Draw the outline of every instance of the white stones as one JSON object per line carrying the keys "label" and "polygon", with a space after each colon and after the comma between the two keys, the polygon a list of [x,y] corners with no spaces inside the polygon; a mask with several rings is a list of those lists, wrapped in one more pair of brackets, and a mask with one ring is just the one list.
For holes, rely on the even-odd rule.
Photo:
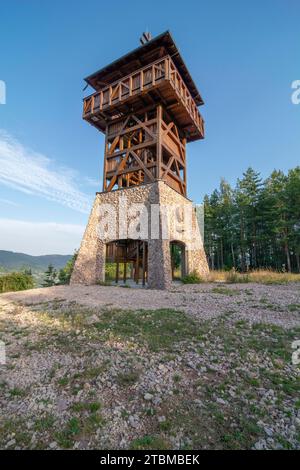
{"label": "white stones", "polygon": [[7,448],[10,447],[14,446],[16,444],[16,440],[14,439],[12,439],[8,442],[7,442],[6,446]]}
{"label": "white stones", "polygon": [[261,439],[255,443],[254,448],[257,450],[263,450],[267,448],[267,443],[265,439]]}
{"label": "white stones", "polygon": [[137,416],[131,415],[130,417],[129,415],[128,421],[131,427],[133,427],[135,429],[139,427],[139,418]]}
{"label": "white stones", "polygon": [[226,401],[219,397],[217,397],[216,400],[217,403],[222,405],[226,405],[228,403]]}
{"label": "white stones", "polygon": [[266,426],[265,425],[264,430],[267,435],[267,436],[272,437],[274,433],[273,430],[269,427]]}
{"label": "white stones", "polygon": [[145,393],[144,395],[144,399],[147,401],[151,401],[153,399],[153,395],[150,393]]}

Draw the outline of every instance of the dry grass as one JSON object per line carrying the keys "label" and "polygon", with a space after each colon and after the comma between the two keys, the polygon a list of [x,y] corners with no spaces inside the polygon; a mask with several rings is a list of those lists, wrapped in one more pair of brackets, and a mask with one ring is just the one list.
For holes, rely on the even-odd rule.
{"label": "dry grass", "polygon": [[291,282],[295,282],[300,281],[300,274],[291,273],[274,271],[265,269],[260,269],[243,274],[235,271],[236,270],[226,271],[216,270],[214,271],[210,271],[209,275],[202,282],[215,282],[240,283],[252,282],[264,284],[279,284]]}

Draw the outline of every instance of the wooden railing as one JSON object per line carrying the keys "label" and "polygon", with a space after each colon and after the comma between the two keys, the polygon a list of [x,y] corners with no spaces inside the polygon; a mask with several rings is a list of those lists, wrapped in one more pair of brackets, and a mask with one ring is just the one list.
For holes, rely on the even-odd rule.
{"label": "wooden railing", "polygon": [[201,133],[204,134],[204,122],[192,97],[187,87],[181,77],[175,65],[170,56],[165,57],[142,68],[85,98],[83,108],[83,116],[86,117],[91,114],[103,111],[107,108],[121,102],[150,88],[155,86],[164,81],[169,81]]}
{"label": "wooden railing", "polygon": [[204,136],[204,122],[202,117],[198,110],[197,106],[188,89],[181,77],[174,63],[170,57],[168,58],[169,64],[169,79],[173,87],[181,99],[188,111],[190,115]]}

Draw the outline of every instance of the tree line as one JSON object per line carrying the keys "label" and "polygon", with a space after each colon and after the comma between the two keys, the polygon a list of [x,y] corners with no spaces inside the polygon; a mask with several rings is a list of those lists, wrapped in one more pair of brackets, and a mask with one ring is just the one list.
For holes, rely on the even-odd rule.
{"label": "tree line", "polygon": [[68,284],[70,283],[70,281],[73,269],[77,256],[77,251],[75,251],[73,255],[66,264],[65,267],[57,271],[52,264],[49,264],[47,269],[45,275],[42,285],[44,287],[51,287],[55,285]]}
{"label": "tree line", "polygon": [[244,272],[248,270],[265,268],[281,271],[300,272],[300,166],[290,170],[286,174],[281,171],[275,170],[264,181],[259,173],[250,168],[244,173],[242,178],[238,179],[234,188],[222,178],[219,186],[210,196],[206,195],[204,199],[205,229],[205,248],[209,263],[211,269],[234,269]]}

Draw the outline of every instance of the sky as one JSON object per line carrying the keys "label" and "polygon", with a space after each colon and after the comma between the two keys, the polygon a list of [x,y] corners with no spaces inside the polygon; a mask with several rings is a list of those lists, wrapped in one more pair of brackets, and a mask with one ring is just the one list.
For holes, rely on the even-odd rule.
{"label": "sky", "polygon": [[140,34],[147,30],[155,36],[169,29],[205,102],[200,109],[206,124],[205,140],[189,143],[187,150],[188,197],[199,203],[218,186],[222,177],[232,184],[250,166],[259,171],[264,179],[275,168],[285,171],[300,164],[300,106],[292,103],[292,82],[300,79],[300,0],[254,0],[247,2],[240,0],[185,0],[152,0],[148,3],[133,0],[108,2],[92,0],[79,1],[73,0],[9,0],[1,0],[0,7],[0,82],[6,89],[6,104],[0,104],[0,249],[25,252],[34,255],[54,253],[70,254],[79,246],[96,191],[101,191],[104,135],[82,120],[82,98],[92,90],[83,91],[85,84],[83,78],[138,46]]}

